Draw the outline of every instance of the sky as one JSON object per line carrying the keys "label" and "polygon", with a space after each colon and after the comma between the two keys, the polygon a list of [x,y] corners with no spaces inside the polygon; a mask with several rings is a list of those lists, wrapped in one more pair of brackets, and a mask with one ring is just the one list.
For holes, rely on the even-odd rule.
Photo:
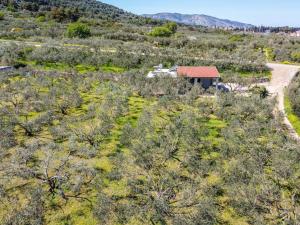
{"label": "sky", "polygon": [[300,0],[101,0],[103,2],[114,5],[127,11],[137,14],[141,14],[165,12],[174,12],[186,14],[204,14],[217,17],[223,19],[229,19],[252,24],[255,25],[284,26],[300,27]]}

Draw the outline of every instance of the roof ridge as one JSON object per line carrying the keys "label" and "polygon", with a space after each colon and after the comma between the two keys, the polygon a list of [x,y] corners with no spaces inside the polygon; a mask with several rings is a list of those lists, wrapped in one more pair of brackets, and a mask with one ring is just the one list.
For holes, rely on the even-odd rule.
{"label": "roof ridge", "polygon": [[177,69],[178,76],[179,75],[184,76],[192,78],[219,78],[220,76],[219,72],[216,66],[179,66]]}

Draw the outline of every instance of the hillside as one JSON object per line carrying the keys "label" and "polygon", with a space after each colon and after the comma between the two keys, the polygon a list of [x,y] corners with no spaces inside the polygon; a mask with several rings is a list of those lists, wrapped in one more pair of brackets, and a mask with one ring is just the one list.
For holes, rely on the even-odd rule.
{"label": "hillside", "polygon": [[134,15],[127,12],[114,6],[107,4],[94,0],[15,0],[9,1],[1,0],[0,3],[4,6],[8,6],[15,10],[28,10],[33,12],[44,11],[50,11],[54,7],[65,9],[69,9],[76,10],[76,12],[86,16],[93,17],[105,17],[114,19],[119,18],[126,18],[134,16]]}
{"label": "hillside", "polygon": [[239,29],[245,28],[249,28],[254,27],[253,25],[224,19],[220,19],[215,17],[204,15],[200,15],[196,14],[192,15],[175,13],[160,13],[156,14],[144,14],[143,16],[155,19],[159,19],[172,21],[189,25],[197,25],[209,27],[224,27],[241,28]]}

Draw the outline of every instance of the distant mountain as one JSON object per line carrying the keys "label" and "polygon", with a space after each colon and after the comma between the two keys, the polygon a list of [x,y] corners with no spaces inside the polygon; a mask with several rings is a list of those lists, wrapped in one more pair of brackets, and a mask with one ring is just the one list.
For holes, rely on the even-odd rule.
{"label": "distant mountain", "polygon": [[254,27],[253,25],[224,19],[220,19],[215,17],[204,15],[195,14],[191,15],[187,14],[171,13],[160,13],[156,14],[144,14],[143,16],[155,19],[168,20],[172,21],[189,25],[199,25],[209,27],[224,27],[243,28],[249,28]]}

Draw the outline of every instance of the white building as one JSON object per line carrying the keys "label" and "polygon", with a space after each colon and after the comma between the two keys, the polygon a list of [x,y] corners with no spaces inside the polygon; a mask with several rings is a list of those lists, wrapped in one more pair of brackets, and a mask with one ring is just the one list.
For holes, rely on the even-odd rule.
{"label": "white building", "polygon": [[300,30],[299,30],[295,32],[290,34],[291,37],[300,37]]}
{"label": "white building", "polygon": [[155,67],[154,66],[155,70],[148,73],[147,78],[162,77],[172,77],[174,78],[179,77],[183,77],[189,80],[193,85],[200,84],[203,88],[207,89],[213,86],[214,86],[218,87],[218,83],[220,78],[220,75],[218,69],[214,66],[174,66],[173,68],[167,69],[163,69],[163,65],[160,65]]}
{"label": "white building", "polygon": [[168,76],[176,78],[177,76],[177,68],[176,66],[172,68],[168,69],[163,69],[163,65],[161,63],[159,66],[155,66],[154,69],[154,71],[150,71],[147,76],[147,78],[161,77]]}
{"label": "white building", "polygon": [[13,67],[11,66],[0,66],[0,72],[13,70]]}

